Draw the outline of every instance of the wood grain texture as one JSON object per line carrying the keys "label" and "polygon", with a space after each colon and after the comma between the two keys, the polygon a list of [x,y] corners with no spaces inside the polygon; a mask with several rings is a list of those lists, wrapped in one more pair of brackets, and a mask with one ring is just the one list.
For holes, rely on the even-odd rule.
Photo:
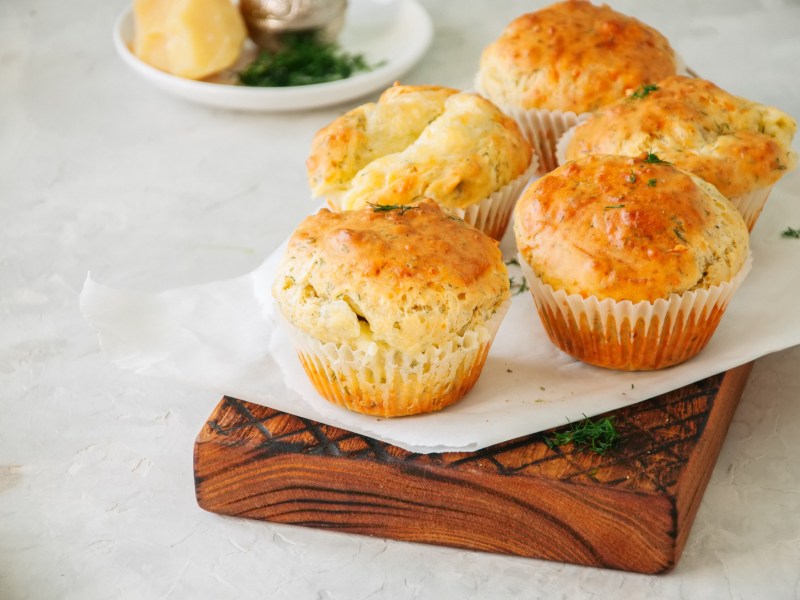
{"label": "wood grain texture", "polygon": [[612,413],[622,441],[612,453],[601,456],[566,446],[550,448],[544,440],[551,432],[530,435],[471,453],[418,454],[357,434],[261,406],[224,397],[196,439],[194,461],[197,501],[202,508],[215,513],[426,543],[655,574],[671,569],[677,562],[752,365],[747,365]]}

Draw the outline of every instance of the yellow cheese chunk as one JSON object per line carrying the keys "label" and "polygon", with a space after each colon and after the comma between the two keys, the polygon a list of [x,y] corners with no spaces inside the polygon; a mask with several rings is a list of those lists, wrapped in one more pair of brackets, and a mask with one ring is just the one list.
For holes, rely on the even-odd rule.
{"label": "yellow cheese chunk", "polygon": [[200,79],[219,72],[232,66],[238,58],[247,33],[242,16],[230,0],[135,0],[134,7],[136,29],[133,52],[143,61],[159,69],[178,76],[191,79]]}

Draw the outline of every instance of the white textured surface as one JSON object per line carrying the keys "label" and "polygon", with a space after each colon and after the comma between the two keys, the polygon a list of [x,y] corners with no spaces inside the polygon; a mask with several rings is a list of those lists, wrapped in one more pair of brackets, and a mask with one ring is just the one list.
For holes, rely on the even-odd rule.
{"label": "white textured surface", "polygon": [[[220,112],[182,103],[147,87],[117,60],[110,43],[111,26],[124,1],[0,1],[0,8],[0,384],[0,599],[191,598],[355,599],[455,598],[800,598],[800,455],[795,444],[800,430],[800,348],[769,356],[757,362],[678,567],[666,576],[650,577],[225,518],[200,511],[194,502],[191,466],[193,439],[219,398],[205,390],[119,372],[100,355],[95,337],[78,313],[77,296],[87,270],[108,284],[151,290],[225,278],[251,271],[314,205],[308,198],[302,162],[313,132],[345,108],[278,116]],[[784,0],[722,0],[643,3],[628,0],[610,3],[661,28],[692,67],[732,91],[800,115],[800,2]],[[425,0],[438,29],[431,51],[405,81],[469,87],[480,50],[511,18],[541,2],[474,0]]]}

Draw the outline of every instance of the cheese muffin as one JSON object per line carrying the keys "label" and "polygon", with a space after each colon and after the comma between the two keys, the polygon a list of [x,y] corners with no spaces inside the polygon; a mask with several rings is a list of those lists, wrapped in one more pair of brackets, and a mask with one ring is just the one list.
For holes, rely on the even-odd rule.
{"label": "cheese muffin", "polygon": [[309,184],[314,195],[325,198],[330,208],[337,210],[359,209],[370,203],[408,205],[425,198],[432,198],[449,214],[461,218],[499,240],[507,226],[514,203],[536,168],[534,153],[516,123],[493,104],[478,95],[436,86],[395,86],[383,92],[378,102],[362,105],[338,118],[318,132],[313,140],[307,163]]}
{"label": "cheese muffin", "polygon": [[305,219],[290,238],[273,286],[273,294],[305,370],[319,393],[333,403],[363,414],[391,417],[436,411],[459,400],[477,381],[494,336],[509,304],[509,277],[496,241],[459,219],[447,215],[430,199],[413,206],[376,205],[352,211],[332,212],[327,209]]}
{"label": "cheese muffin", "polygon": [[749,228],[753,227],[774,184],[788,171],[797,167],[797,155],[790,146],[797,128],[796,121],[782,111],[734,96],[705,80],[680,76],[674,76],[648,87],[645,91],[607,106],[569,132],[559,144],[559,160],[570,160],[591,154],[619,154],[635,156],[643,152],[652,152],[711,183],[740,210]]}
{"label": "cheese muffin", "polygon": [[566,163],[530,186],[515,208],[515,235],[523,269],[526,273],[540,317],[552,341],[562,350],[584,362],[615,369],[641,370],[662,368],[685,361],[701,351],[715,330],[733,292],[749,270],[749,234],[740,213],[712,185],[651,155],[637,157],[595,155]]}
{"label": "cheese muffin", "polygon": [[654,29],[631,17],[618,13],[606,5],[598,6],[583,0],[567,0],[521,16],[511,22],[496,40],[483,50],[476,80],[476,89],[517,119],[540,157],[540,166],[544,172],[555,169],[555,145],[561,134],[578,121],[579,117],[623,97],[641,86],[659,81],[678,72],[679,62],[667,39]]}

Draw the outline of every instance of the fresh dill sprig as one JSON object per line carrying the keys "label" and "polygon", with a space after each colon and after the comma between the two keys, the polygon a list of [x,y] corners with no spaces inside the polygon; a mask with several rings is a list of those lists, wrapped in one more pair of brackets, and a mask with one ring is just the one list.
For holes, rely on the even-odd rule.
{"label": "fresh dill sprig", "polygon": [[787,238],[791,238],[800,239],[800,228],[796,229],[791,227],[787,227],[781,234],[781,237]]}
{"label": "fresh dill sprig", "polygon": [[401,216],[403,215],[408,211],[417,208],[417,206],[411,205],[400,205],[396,204],[390,205],[383,205],[379,204],[367,203],[372,207],[374,212],[388,212],[398,210]]}
{"label": "fresh dill sprig", "polygon": [[510,289],[513,295],[518,295],[528,290],[529,288],[526,278],[523,275],[518,282],[517,278],[512,276],[513,277],[509,277],[509,281]]}
{"label": "fresh dill sprig", "polygon": [[656,154],[652,152],[648,152],[644,158],[643,162],[650,164],[663,164],[670,165],[673,163],[660,159]]}
{"label": "fresh dill sprig", "polygon": [[552,436],[544,438],[550,448],[571,443],[579,450],[588,450],[604,456],[618,444],[619,437],[613,422],[613,417],[607,417],[594,421],[584,415],[584,419],[580,421],[569,423],[569,430],[554,432]]}
{"label": "fresh dill sprig", "polygon": [[345,79],[357,72],[373,70],[374,66],[368,64],[363,55],[346,53],[337,44],[320,42],[315,36],[304,33],[297,33],[284,39],[283,46],[277,52],[261,51],[256,59],[238,74],[240,83],[247,86],[262,87],[283,87],[309,85]]}
{"label": "fresh dill sprig", "polygon": [[659,89],[657,85],[653,84],[645,84],[636,89],[630,96],[631,99],[643,99],[652,92]]}

